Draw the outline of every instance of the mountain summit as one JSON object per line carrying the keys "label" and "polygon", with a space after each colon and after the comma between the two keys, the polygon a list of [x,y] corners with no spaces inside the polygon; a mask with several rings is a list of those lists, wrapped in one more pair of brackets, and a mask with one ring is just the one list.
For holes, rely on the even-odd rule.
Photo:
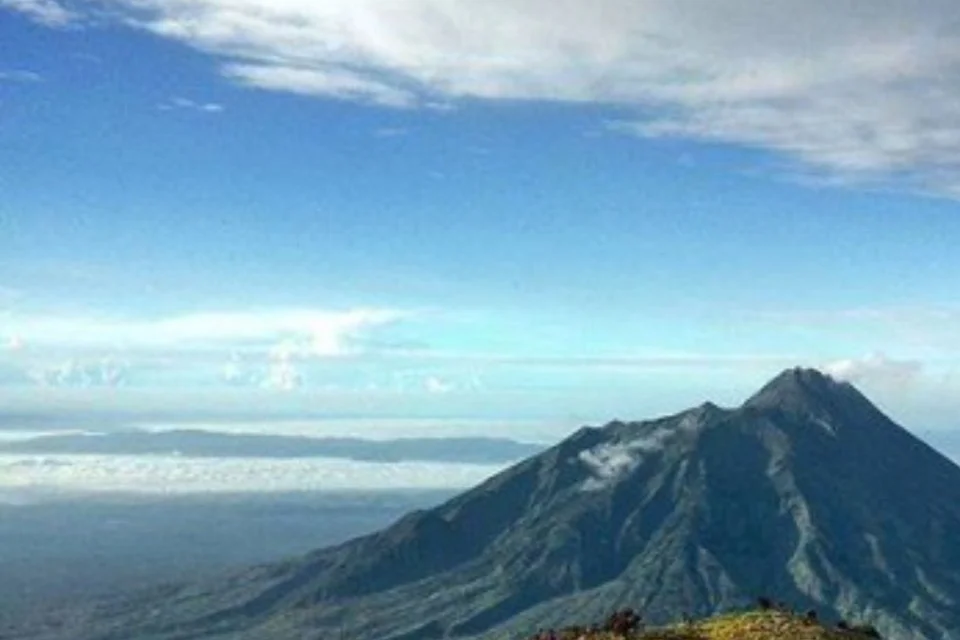
{"label": "mountain summit", "polygon": [[744,403],[744,408],[762,409],[798,412],[804,412],[810,415],[827,415],[838,411],[850,414],[854,412],[866,413],[880,413],[851,383],[837,381],[818,370],[800,367],[786,370],[768,383],[758,392]]}
{"label": "mountain summit", "polygon": [[847,383],[835,381],[832,377],[814,369],[796,367],[783,372],[762,387],[760,391],[746,401],[745,406],[762,407],[775,406],[781,408],[808,403],[831,402],[843,397],[848,396],[853,387]]}
{"label": "mountain summit", "polygon": [[778,376],[737,409],[722,409],[709,403],[673,416],[642,422],[613,422],[601,428],[583,428],[556,446],[509,469],[433,510],[412,513],[384,531],[283,563],[253,569],[217,582],[171,589],[113,603],[92,612],[74,612],[29,630],[9,633],[10,638],[140,638],[145,640],[343,637],[359,640],[409,640],[519,637],[536,629],[601,618],[617,607],[631,606],[656,623],[687,615],[703,616],[744,606],[761,594],[820,612],[822,618],[843,618],[875,625],[886,636],[900,640],[960,640],[960,469],[885,416],[852,386],[809,369],[791,369]]}

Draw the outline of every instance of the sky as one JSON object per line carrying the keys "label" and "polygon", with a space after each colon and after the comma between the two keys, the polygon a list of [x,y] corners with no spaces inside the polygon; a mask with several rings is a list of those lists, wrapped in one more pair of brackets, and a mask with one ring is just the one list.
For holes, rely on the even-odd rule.
{"label": "sky", "polygon": [[785,366],[816,366],[859,385],[884,409],[915,430],[960,431],[960,251],[960,30],[955,0],[848,2],[817,0],[484,0],[0,0],[0,413],[36,427],[36,416],[91,416],[95,420],[262,422],[324,418],[531,421],[563,431],[582,421],[650,417],[710,400],[736,405]]}

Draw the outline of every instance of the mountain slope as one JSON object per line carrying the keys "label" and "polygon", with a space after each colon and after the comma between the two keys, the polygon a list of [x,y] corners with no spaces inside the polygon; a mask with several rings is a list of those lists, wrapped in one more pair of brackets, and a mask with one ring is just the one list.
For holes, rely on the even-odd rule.
{"label": "mountain slope", "polygon": [[960,640],[960,548],[949,535],[960,530],[960,469],[887,418],[854,388],[810,370],[785,371],[736,410],[724,410],[709,404],[664,419],[583,429],[555,447],[512,468],[435,509],[411,514],[383,532],[282,564],[258,568],[223,581],[122,600],[94,612],[78,612],[59,627],[15,632],[11,638],[296,638],[333,632],[358,640],[415,639],[480,636],[499,637],[601,617],[621,604],[636,607],[655,623],[687,615],[702,616],[741,606],[761,593],[830,615],[872,622],[890,638]]}

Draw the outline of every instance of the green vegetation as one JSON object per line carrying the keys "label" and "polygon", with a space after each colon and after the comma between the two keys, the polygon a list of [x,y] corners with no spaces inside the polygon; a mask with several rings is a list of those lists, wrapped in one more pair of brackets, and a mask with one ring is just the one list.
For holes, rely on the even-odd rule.
{"label": "green vegetation", "polygon": [[[842,623],[836,626],[823,625],[813,614],[801,615],[791,612],[772,609],[753,611],[724,615],[700,621],[689,621],[661,628],[645,629],[640,620],[629,611],[615,614],[597,628],[575,627],[555,632],[546,631],[533,636],[532,640],[861,640],[881,638],[871,626],[855,626]],[[624,620],[634,621],[632,628],[624,628]]]}

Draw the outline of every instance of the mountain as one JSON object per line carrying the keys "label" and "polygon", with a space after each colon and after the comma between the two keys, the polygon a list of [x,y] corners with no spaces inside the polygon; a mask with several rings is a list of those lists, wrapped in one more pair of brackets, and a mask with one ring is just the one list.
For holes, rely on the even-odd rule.
{"label": "mountain", "polygon": [[0,453],[37,454],[160,455],[176,454],[193,457],[233,458],[238,457],[287,458],[321,457],[373,462],[398,462],[405,461],[471,463],[479,464],[512,462],[538,453],[545,447],[501,438],[413,438],[386,440],[368,440],[356,438],[288,436],[261,434],[233,434],[184,429],[156,432],[134,430],[92,434],[54,434],[0,444]]}
{"label": "mountain", "polygon": [[852,386],[807,369],[789,369],[736,409],[723,409],[709,403],[673,416],[642,422],[613,422],[601,428],[583,428],[561,443],[433,509],[411,513],[384,531],[282,563],[259,567],[211,583],[176,587],[117,600],[93,610],[64,611],[28,628],[10,629],[3,638],[93,640],[129,638],[156,640],[344,637],[359,640],[408,640],[521,637],[535,629],[600,619],[620,605],[639,609],[651,622],[666,622],[687,615],[699,617],[748,605],[760,594],[819,611],[822,619],[842,618],[875,625],[886,637],[902,640],[960,640],[960,468],[886,417]]}

